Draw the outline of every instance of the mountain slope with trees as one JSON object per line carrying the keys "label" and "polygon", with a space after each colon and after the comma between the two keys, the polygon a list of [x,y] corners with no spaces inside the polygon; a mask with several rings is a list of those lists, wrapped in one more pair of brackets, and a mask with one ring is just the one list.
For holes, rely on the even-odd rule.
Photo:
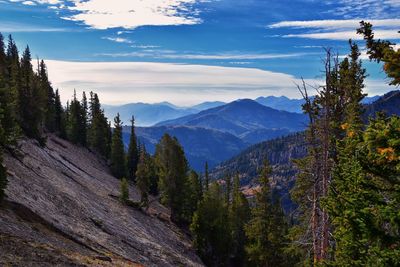
{"label": "mountain slope with trees", "polygon": [[[35,140],[26,139],[20,140],[20,150],[15,153],[5,153],[5,165],[8,170],[8,186],[6,190],[7,198],[0,210],[0,262],[4,264],[11,263],[21,266],[43,262],[47,264],[73,266],[81,264],[88,266],[162,266],[203,266],[191,247],[190,240],[173,224],[169,220],[169,210],[159,204],[156,198],[150,196],[148,211],[126,205],[119,201],[119,180],[112,176],[106,161],[87,149],[70,143],[50,134],[47,139],[46,146],[41,148]],[[128,188],[131,201],[140,201],[140,191],[131,184]]]}

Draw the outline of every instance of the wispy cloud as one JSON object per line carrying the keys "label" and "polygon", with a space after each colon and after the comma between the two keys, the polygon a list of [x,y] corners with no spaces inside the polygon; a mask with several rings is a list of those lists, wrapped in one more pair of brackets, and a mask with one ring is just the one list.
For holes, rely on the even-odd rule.
{"label": "wispy cloud", "polygon": [[357,19],[348,19],[344,20],[320,20],[298,21],[284,21],[276,23],[269,25],[270,28],[281,28],[285,27],[292,28],[303,28],[326,29],[345,29],[354,28],[354,29],[358,27],[361,20],[365,20],[371,22],[374,26],[379,27],[400,27],[400,19],[383,19],[379,20]]}
{"label": "wispy cloud", "polygon": [[322,20],[300,21],[284,21],[272,24],[267,27],[272,28],[288,28],[293,29],[294,32],[303,29],[309,30],[307,32],[295,33],[281,35],[281,37],[290,38],[298,38],[321,39],[337,40],[358,39],[362,39],[362,36],[356,34],[356,30],[359,26],[359,22],[363,20],[371,22],[374,26],[375,31],[375,35],[377,38],[388,39],[400,39],[400,35],[398,32],[400,25],[400,19],[385,19],[379,20],[357,19],[353,19],[349,20]]}
{"label": "wispy cloud", "polygon": [[256,54],[242,53],[232,53],[210,54],[189,54],[177,53],[176,51],[166,50],[145,50],[138,52],[116,53],[103,53],[98,55],[103,56],[107,56],[116,58],[125,57],[148,57],[162,59],[177,59],[200,60],[255,60],[268,59],[291,58],[300,57],[321,54],[319,53],[297,53],[275,54],[262,54],[254,53]]}
{"label": "wispy cloud", "polygon": [[104,37],[101,39],[103,39],[119,43],[125,43],[130,44],[134,43],[134,42],[128,39],[119,37]]}
{"label": "wispy cloud", "polygon": [[[71,62],[47,60],[46,62],[49,67],[49,76],[53,84],[61,90],[61,94],[64,101],[72,96],[74,88],[78,90],[94,90],[99,93],[103,102],[110,104],[133,102],[152,102],[171,101],[176,104],[185,105],[196,103],[203,100],[210,100],[211,94],[213,100],[229,101],[239,98],[253,98],[263,95],[286,95],[292,97],[299,97],[294,82],[300,82],[297,78],[288,74],[251,68],[227,67],[165,63],[131,62]],[[316,82],[309,79],[310,84]]]}
{"label": "wispy cloud", "polygon": [[[49,76],[54,86],[60,88],[62,99],[66,101],[72,97],[74,89],[81,90],[93,90],[98,92],[103,102],[109,104],[117,104],[141,101],[151,103],[167,101],[180,105],[189,105],[204,101],[214,100],[231,101],[240,98],[255,98],[262,95],[286,96],[294,98],[299,98],[295,83],[302,82],[297,78],[289,74],[252,68],[181,64],[165,63],[133,62],[74,62],[47,60],[46,62],[49,67]],[[394,89],[382,80],[367,78],[366,83],[366,92],[371,95],[382,94]],[[315,79],[306,79],[306,83],[315,86],[323,83]]]}
{"label": "wispy cloud", "polygon": [[[294,34],[282,35],[282,37],[289,38],[301,38],[318,39],[341,40],[346,40],[351,39],[356,40],[360,40],[363,38],[360,34],[359,36],[355,31],[340,31],[336,32],[332,32],[314,33]],[[375,36],[376,38],[385,39],[400,39],[400,35],[397,31],[393,30],[381,30],[375,32]]]}
{"label": "wispy cloud", "polygon": [[327,12],[337,16],[341,16],[345,18],[363,17],[367,17],[372,19],[377,18],[389,18],[398,17],[400,14],[400,2],[397,0],[337,0],[330,3],[336,6]]}
{"label": "wispy cloud", "polygon": [[1,23],[0,24],[0,32],[6,33],[27,32],[62,32],[71,31],[70,29],[64,28],[53,28],[45,26],[36,25],[32,25],[19,23],[13,23],[3,22]]}

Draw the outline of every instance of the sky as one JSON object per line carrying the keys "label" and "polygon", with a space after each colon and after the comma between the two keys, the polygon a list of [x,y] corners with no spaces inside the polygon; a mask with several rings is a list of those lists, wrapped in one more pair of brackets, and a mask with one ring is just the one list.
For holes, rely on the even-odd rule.
{"label": "sky", "polygon": [[[303,78],[312,87],[321,83],[325,49],[330,48],[342,57],[348,53],[348,38],[358,41],[361,51],[365,50],[363,39],[355,33],[361,19],[369,21],[374,25],[376,37],[390,40],[395,43],[400,42],[400,0],[338,0],[334,1],[300,0],[282,0],[278,1],[260,0],[0,0],[0,31],[5,35],[12,34],[21,50],[29,44],[33,57],[46,60],[49,70],[49,76],[55,88],[59,88],[64,102],[71,97],[75,88],[79,94],[82,90],[98,92],[102,103],[117,104],[136,102],[153,103],[167,101],[184,107],[206,101],[230,101],[240,98],[253,98],[272,95],[300,98],[296,86]],[[380,65],[369,61],[363,51],[362,58],[369,75],[366,81],[366,91],[371,95],[382,94],[396,88],[390,87]]]}

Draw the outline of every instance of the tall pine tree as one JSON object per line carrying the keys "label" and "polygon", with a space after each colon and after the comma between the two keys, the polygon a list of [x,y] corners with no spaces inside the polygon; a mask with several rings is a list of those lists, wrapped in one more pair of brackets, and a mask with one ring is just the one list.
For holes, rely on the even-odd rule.
{"label": "tall pine tree", "polygon": [[132,116],[131,123],[131,129],[130,140],[127,155],[127,168],[128,176],[127,176],[131,181],[135,182],[136,178],[136,172],[138,167],[139,157],[138,147],[136,134],[135,133],[135,123],[134,116]]}
{"label": "tall pine tree", "polygon": [[111,155],[111,169],[114,176],[120,179],[125,176],[125,154],[122,133],[122,121],[121,121],[119,113],[118,113],[116,117],[114,119],[114,128],[112,136]]}

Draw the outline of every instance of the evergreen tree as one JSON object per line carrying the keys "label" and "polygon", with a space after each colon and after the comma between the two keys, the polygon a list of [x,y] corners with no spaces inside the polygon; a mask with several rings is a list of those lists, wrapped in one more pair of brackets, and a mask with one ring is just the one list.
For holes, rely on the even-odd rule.
{"label": "evergreen tree", "polygon": [[380,39],[376,40],[372,28],[372,24],[364,21],[360,21],[360,27],[356,32],[363,35],[365,42],[366,40],[367,53],[370,59],[378,62],[383,62],[383,69],[386,73],[389,79],[391,79],[390,84],[393,85],[400,85],[400,50],[395,48],[394,44],[388,41]]}
{"label": "evergreen tree", "polygon": [[19,94],[21,83],[20,67],[19,56],[19,52],[17,47],[13,39],[10,34],[8,41],[8,44],[6,54],[6,61],[7,65],[6,74],[6,82],[5,95],[3,102],[4,112],[4,118],[3,122],[5,134],[10,140],[10,141],[15,142],[17,138],[20,133],[20,127],[19,123],[21,120],[21,116],[19,106]]}
{"label": "evergreen tree", "polygon": [[187,216],[187,212],[188,208],[186,207],[188,194],[186,193],[188,181],[187,183],[188,164],[182,147],[176,138],[173,138],[167,134],[164,135],[156,147],[155,157],[159,180],[159,188],[162,203],[171,208],[171,220],[179,224],[185,224],[191,220]]}
{"label": "evergreen tree", "polygon": [[43,60],[40,61],[38,73],[39,77],[39,94],[40,102],[36,104],[41,105],[41,112],[44,114],[42,120],[43,120],[43,124],[46,129],[51,132],[55,132],[55,94],[53,89],[49,81],[48,77],[47,68]]}
{"label": "evergreen tree", "polygon": [[103,156],[108,158],[110,154],[112,134],[111,127],[104,114],[104,112],[101,108],[100,102],[97,94],[90,92],[89,111],[89,124],[87,132],[88,140],[88,144],[91,149],[99,153]]}
{"label": "evergreen tree", "polygon": [[20,124],[25,134],[29,137],[41,140],[41,132],[40,125],[42,121],[43,116],[42,109],[40,103],[42,103],[41,98],[40,89],[38,85],[38,80],[33,71],[31,61],[31,54],[28,46],[22,55],[20,72],[21,78],[21,85],[19,88],[18,97],[20,120]]}
{"label": "evergreen tree", "polygon": [[209,177],[208,162],[205,162],[205,166],[204,179],[204,191],[208,191],[209,184],[210,180],[209,182]]}
{"label": "evergreen tree", "polygon": [[151,175],[150,176],[150,188],[149,193],[154,196],[158,195],[159,193],[158,187],[159,181],[159,177],[158,177],[156,165],[154,157],[149,156],[148,158],[148,162]]}
{"label": "evergreen tree", "polygon": [[212,183],[209,188],[209,190],[204,193],[204,197],[199,203],[197,211],[194,213],[190,229],[192,233],[194,245],[200,256],[207,266],[226,266],[229,261],[231,237],[230,229],[227,226],[228,211],[226,208],[224,195],[220,187],[217,183]]}
{"label": "evergreen tree", "polygon": [[229,208],[230,204],[231,195],[232,185],[232,180],[231,175],[227,174],[226,174],[224,179],[225,185],[225,202],[228,208]]}
{"label": "evergreen tree", "polygon": [[85,121],[84,110],[80,102],[76,96],[76,92],[74,91],[73,99],[70,103],[68,109],[67,135],[69,140],[75,144],[86,145],[86,125]]}
{"label": "evergreen tree", "polygon": [[245,227],[245,231],[248,242],[246,246],[246,251],[252,266],[286,266],[287,264],[286,257],[284,256],[285,242],[286,242],[285,237],[287,228],[283,213],[278,200],[272,198],[272,195],[269,184],[269,176],[271,173],[271,167],[265,162],[259,178],[260,190],[256,194],[254,207],[252,208],[251,215],[251,219]]}
{"label": "evergreen tree", "polygon": [[83,146],[87,146],[87,138],[88,120],[88,106],[86,94],[84,91],[82,95],[81,106],[81,110],[80,108],[81,114],[81,130],[82,132],[80,134],[81,138],[81,142]]}
{"label": "evergreen tree", "polygon": [[[9,60],[5,52],[5,46],[3,37],[0,33],[0,105],[3,111],[2,126],[4,133],[4,137],[8,143],[12,143],[14,144],[19,134],[19,129],[17,124],[16,115],[16,101],[17,99],[16,88],[12,85],[10,69],[11,71],[11,66],[9,66]],[[18,58],[17,60],[16,65],[18,62]]]}
{"label": "evergreen tree", "polygon": [[129,199],[129,185],[128,181],[124,176],[120,181],[120,201],[124,203],[127,203]]}
{"label": "evergreen tree", "polygon": [[57,89],[55,93],[54,115],[54,129],[55,133],[59,135],[62,138],[66,138],[66,115],[64,111],[64,109],[62,105],[58,89]]}
{"label": "evergreen tree", "polygon": [[229,219],[231,231],[232,239],[231,249],[232,261],[232,266],[244,266],[246,262],[245,246],[247,239],[245,233],[245,226],[250,219],[250,209],[249,204],[244,194],[240,190],[240,181],[239,174],[236,174],[234,178],[232,192],[232,197],[231,204],[229,212]]}
{"label": "evergreen tree", "polygon": [[135,132],[134,118],[132,115],[131,124],[131,132],[129,145],[127,155],[127,165],[128,177],[133,183],[136,179],[136,173],[138,166],[139,157],[137,139]]}
{"label": "evergreen tree", "polygon": [[192,217],[197,208],[197,206],[202,197],[202,184],[200,178],[200,176],[193,170],[191,170],[189,174],[188,180],[189,184],[187,191],[188,191],[189,195],[188,199],[189,203],[188,202],[189,214],[190,218]]}
{"label": "evergreen tree", "polygon": [[114,128],[112,136],[111,155],[111,169],[114,176],[120,179],[125,175],[125,154],[123,141],[122,136],[122,121],[121,123],[119,112],[116,117],[114,119]]}
{"label": "evergreen tree", "polygon": [[150,161],[150,157],[151,156],[146,153],[145,149],[142,149],[141,151],[139,163],[137,167],[137,170],[135,175],[136,177],[136,183],[139,190],[141,194],[141,202],[143,206],[148,207],[148,195],[150,190],[152,175],[153,173],[151,169],[152,167]]}

